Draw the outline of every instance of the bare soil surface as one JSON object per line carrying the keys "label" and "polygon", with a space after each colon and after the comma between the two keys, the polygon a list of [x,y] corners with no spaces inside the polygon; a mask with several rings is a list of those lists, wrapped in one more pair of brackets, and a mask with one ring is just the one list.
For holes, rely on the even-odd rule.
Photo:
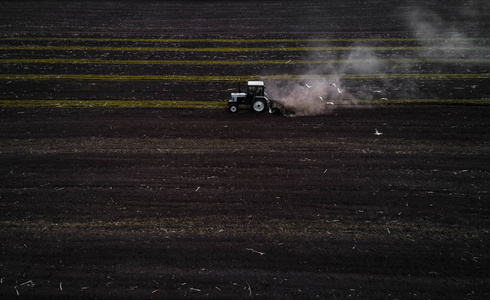
{"label": "bare soil surface", "polygon": [[[143,298],[276,299],[489,299],[490,295],[489,256],[490,106],[450,105],[452,99],[488,99],[488,10],[486,1],[346,1],[119,1],[5,1],[0,6],[0,100],[126,100],[225,101],[238,84],[233,80],[87,80],[77,75],[130,75],[245,76],[307,74],[338,74],[343,87],[355,99],[449,99],[442,105],[337,105],[316,116],[291,117],[252,113],[245,109],[234,115],[223,109],[85,109],[14,107],[4,103],[0,110],[0,298],[65,299]],[[340,75],[369,75],[374,66],[362,62],[376,61],[376,74],[461,74],[451,79],[403,76],[389,79],[342,79]],[[59,59],[166,61],[154,64],[52,62]],[[350,50],[278,51],[281,47],[327,47],[346,47]],[[196,48],[196,51],[118,50],[114,47]],[[270,51],[197,51],[201,48],[275,48]],[[324,64],[285,64],[289,60],[332,61]],[[38,79],[50,74],[73,75],[73,79]],[[266,84],[281,86],[295,80],[268,80]],[[238,65],[201,63],[209,61],[239,61]],[[385,48],[359,52],[356,46]],[[246,62],[282,60],[274,65]],[[306,81],[296,80],[303,87]]]}
{"label": "bare soil surface", "polygon": [[[135,297],[285,298],[347,298],[485,298],[488,294],[488,234],[489,124],[487,107],[415,106],[387,106],[381,107],[338,109],[329,115],[293,118],[244,112],[237,115],[218,110],[3,110],[1,191],[2,241],[2,295],[15,295],[14,285],[22,296]],[[35,286],[19,285],[32,280]]]}

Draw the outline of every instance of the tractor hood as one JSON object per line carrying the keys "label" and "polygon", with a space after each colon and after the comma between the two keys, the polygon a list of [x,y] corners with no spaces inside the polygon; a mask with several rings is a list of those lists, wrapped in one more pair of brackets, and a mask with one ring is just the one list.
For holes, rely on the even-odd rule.
{"label": "tractor hood", "polygon": [[231,93],[231,100],[230,98],[229,102],[238,102],[238,98],[245,98],[247,94],[245,93]]}

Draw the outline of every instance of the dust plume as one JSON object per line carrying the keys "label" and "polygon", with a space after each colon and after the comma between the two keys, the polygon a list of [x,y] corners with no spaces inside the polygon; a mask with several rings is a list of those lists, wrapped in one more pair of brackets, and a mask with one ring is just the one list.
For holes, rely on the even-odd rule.
{"label": "dust plume", "polygon": [[352,97],[342,86],[339,79],[333,79],[329,80],[323,79],[319,79],[312,80],[306,75],[297,82],[275,82],[269,83],[270,91],[273,99],[277,99],[287,107],[293,111],[295,116],[316,115],[325,114],[333,110],[338,101],[342,99],[349,99]]}
{"label": "dust plume", "polygon": [[310,53],[306,59],[314,61],[325,60],[326,64],[311,65],[296,81],[290,82],[281,81],[268,83],[268,92],[272,99],[278,100],[295,112],[294,116],[318,115],[331,113],[339,104],[344,107],[358,104],[358,99],[366,94],[372,94],[372,87],[366,91],[347,84],[343,77],[347,74],[364,74],[385,72],[387,68],[386,62],[379,60],[376,56],[373,51],[368,49],[361,44],[353,45],[353,50],[346,52],[341,52],[339,56],[328,59],[321,57],[321,53]]}
{"label": "dust plume", "polygon": [[473,17],[477,17],[474,12],[470,12],[469,8],[460,12],[456,11],[450,14],[450,19],[429,8],[423,7],[413,7],[404,14],[404,18],[413,36],[418,39],[421,44],[428,47],[432,47],[435,49],[428,55],[439,58],[466,57],[470,54],[470,49],[476,45],[472,42],[464,32],[470,30],[465,27],[472,27],[479,22],[469,22]]}
{"label": "dust plume", "polygon": [[[302,60],[321,61],[325,63],[297,66],[296,70],[302,74],[293,81],[273,81],[267,83],[270,97],[283,103],[295,111],[297,116],[327,114],[333,111],[339,105],[357,105],[362,100],[415,99],[446,97],[454,92],[449,83],[442,81],[435,83],[413,77],[389,76],[384,75],[472,73],[478,66],[455,62],[460,59],[485,57],[488,50],[481,46],[481,42],[474,38],[476,32],[480,34],[486,26],[485,1],[470,0],[454,6],[446,7],[434,4],[398,7],[393,9],[394,24],[404,24],[406,31],[399,35],[368,36],[373,39],[361,39],[357,42],[346,44],[349,51],[313,51],[305,55]],[[408,48],[400,51],[376,50],[377,46]],[[375,75],[370,79],[355,79],[356,75]],[[470,93],[474,87],[456,87]],[[334,42],[324,43],[320,46],[340,46]],[[308,46],[319,46],[318,42]]]}

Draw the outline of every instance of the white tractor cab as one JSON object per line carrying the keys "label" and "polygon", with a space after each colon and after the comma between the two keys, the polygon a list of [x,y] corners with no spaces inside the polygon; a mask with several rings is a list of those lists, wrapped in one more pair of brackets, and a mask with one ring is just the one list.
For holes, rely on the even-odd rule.
{"label": "white tractor cab", "polygon": [[238,93],[231,93],[231,98],[228,103],[228,107],[230,112],[235,113],[239,110],[239,105],[250,105],[254,112],[264,112],[269,106],[269,101],[265,92],[265,87],[263,81],[248,81],[246,92],[241,92],[240,87]]}

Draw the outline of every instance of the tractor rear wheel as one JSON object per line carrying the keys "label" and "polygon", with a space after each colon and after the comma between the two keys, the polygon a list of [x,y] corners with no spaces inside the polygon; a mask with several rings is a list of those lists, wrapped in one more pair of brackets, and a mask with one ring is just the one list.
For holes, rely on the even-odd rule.
{"label": "tractor rear wheel", "polygon": [[266,108],[266,105],[264,101],[262,100],[257,100],[253,102],[252,107],[253,111],[256,112],[261,113],[259,112],[264,112]]}

